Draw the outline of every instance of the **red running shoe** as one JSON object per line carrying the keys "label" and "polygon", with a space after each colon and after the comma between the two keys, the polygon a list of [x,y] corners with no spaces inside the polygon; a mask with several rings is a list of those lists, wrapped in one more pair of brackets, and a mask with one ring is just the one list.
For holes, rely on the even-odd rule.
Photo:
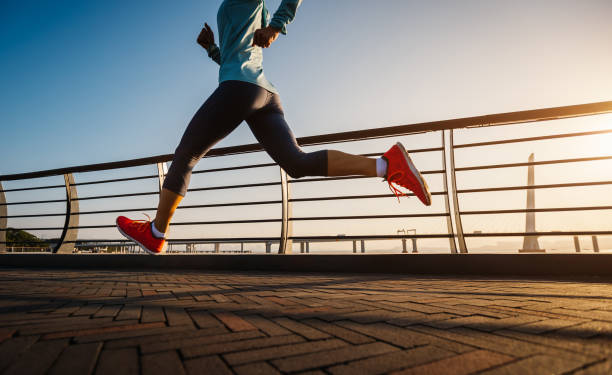
{"label": "red running shoe", "polygon": [[383,157],[387,162],[387,173],[385,177],[388,183],[390,188],[399,200],[399,196],[407,196],[407,194],[399,190],[394,184],[410,190],[427,206],[431,206],[431,195],[427,184],[420,173],[415,166],[402,144],[398,142],[385,153]]}
{"label": "red running shoe", "polygon": [[135,242],[148,253],[154,255],[160,254],[164,251],[166,242],[164,238],[156,238],[152,233],[150,220],[132,220],[123,216],[119,216],[116,220],[116,224],[118,229],[122,235]]}

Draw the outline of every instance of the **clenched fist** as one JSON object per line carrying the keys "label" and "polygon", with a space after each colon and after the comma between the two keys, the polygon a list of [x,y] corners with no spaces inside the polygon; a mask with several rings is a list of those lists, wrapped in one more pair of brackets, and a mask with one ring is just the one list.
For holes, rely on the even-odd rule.
{"label": "clenched fist", "polygon": [[209,25],[205,22],[205,27],[203,28],[198,36],[197,41],[197,43],[207,50],[208,50],[209,46],[213,44],[214,44],[214,34],[212,30]]}
{"label": "clenched fist", "polygon": [[278,37],[280,30],[270,26],[266,26],[268,27],[258,29],[255,31],[252,46],[258,46],[264,48],[268,48]]}

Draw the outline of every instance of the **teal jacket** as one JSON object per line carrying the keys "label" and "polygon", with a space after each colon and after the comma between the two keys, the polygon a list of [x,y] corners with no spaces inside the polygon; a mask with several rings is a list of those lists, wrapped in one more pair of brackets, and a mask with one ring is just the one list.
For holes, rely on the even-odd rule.
{"label": "teal jacket", "polygon": [[[275,87],[265,78],[263,70],[263,59],[262,48],[252,46],[254,31],[268,25],[268,12],[265,6],[264,0],[224,0],[218,11],[217,18],[220,48],[213,43],[208,49],[208,55],[220,65],[219,74],[219,83],[230,80],[238,80],[253,83],[273,93],[278,93]],[[269,25],[276,28],[280,29],[282,34],[286,34],[286,26],[294,19],[296,11],[302,0],[282,0],[278,9],[274,14]]]}

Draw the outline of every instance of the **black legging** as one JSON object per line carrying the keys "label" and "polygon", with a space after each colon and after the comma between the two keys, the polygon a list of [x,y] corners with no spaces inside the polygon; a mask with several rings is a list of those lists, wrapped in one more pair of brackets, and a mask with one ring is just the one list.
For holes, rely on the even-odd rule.
{"label": "black legging", "polygon": [[308,176],[327,176],[327,150],[308,153],[302,151],[284,118],[284,114],[279,96],[251,83],[239,81],[226,81],[221,83],[215,91],[204,103],[191,120],[175,152],[173,160],[163,185],[167,189],[183,196],[186,194],[192,170],[200,159],[218,142],[231,133],[244,119],[258,141],[272,158],[293,178]]}

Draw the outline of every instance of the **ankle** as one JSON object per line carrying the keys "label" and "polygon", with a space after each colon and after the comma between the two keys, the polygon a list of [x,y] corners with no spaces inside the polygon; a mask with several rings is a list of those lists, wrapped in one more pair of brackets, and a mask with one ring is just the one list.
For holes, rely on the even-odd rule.
{"label": "ankle", "polygon": [[388,163],[386,159],[382,157],[376,159],[376,173],[377,177],[384,177],[387,175],[387,171]]}
{"label": "ankle", "polygon": [[156,224],[154,219],[151,223],[151,229],[154,236],[158,238],[165,238],[165,230],[163,231],[158,229]]}

